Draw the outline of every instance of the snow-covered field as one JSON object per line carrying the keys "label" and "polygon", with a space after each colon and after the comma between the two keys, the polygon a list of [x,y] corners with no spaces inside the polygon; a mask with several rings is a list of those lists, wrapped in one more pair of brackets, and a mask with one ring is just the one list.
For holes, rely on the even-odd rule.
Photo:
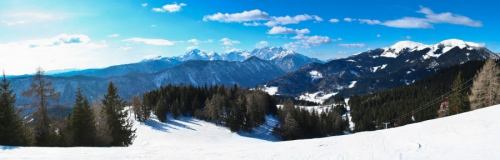
{"label": "snow-covered field", "polygon": [[[231,133],[228,129],[191,118],[183,118],[179,120],[170,120],[165,124],[153,120],[143,124],[134,123],[137,128],[137,137],[133,145],[128,147],[86,148],[82,147],[66,148],[18,147],[10,147],[0,146],[0,159],[420,159],[500,159],[499,145],[500,141],[500,105],[499,105],[454,116],[417,123],[397,128],[370,132],[363,132],[349,135],[315,139],[280,142],[275,142],[242,136],[236,133]],[[262,135],[256,137],[267,137]]]}

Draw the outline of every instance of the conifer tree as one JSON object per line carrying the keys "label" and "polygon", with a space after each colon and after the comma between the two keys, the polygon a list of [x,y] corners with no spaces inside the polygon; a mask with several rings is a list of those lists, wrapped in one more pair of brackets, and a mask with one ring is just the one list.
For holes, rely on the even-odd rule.
{"label": "conifer tree", "polygon": [[166,102],[165,98],[164,98],[161,96],[157,103],[155,107],[155,114],[161,123],[162,122],[166,122],[168,109],[168,104]]}
{"label": "conifer tree", "polygon": [[492,59],[488,59],[484,65],[481,69],[476,75],[473,82],[473,86],[471,88],[471,94],[469,97],[471,111],[476,109],[485,107],[500,103],[500,95],[498,91],[500,84],[500,70],[497,66],[495,61]]}
{"label": "conifer tree", "polygon": [[54,145],[56,141],[55,138],[57,136],[54,129],[50,118],[47,112],[48,108],[50,105],[50,101],[59,101],[60,92],[56,92],[54,87],[52,86],[52,82],[45,77],[44,72],[42,68],[37,68],[36,74],[34,76],[31,83],[30,88],[22,92],[23,96],[32,98],[36,100],[36,102],[32,103],[32,106],[36,108],[34,115],[35,125],[34,129],[35,131],[35,138],[37,146],[49,146]]}
{"label": "conifer tree", "polygon": [[77,89],[75,101],[73,108],[73,110],[70,121],[70,125],[74,146],[95,146],[96,125],[93,112],[88,101],[86,96],[83,95],[83,91],[79,86]]}
{"label": "conifer tree", "polygon": [[459,72],[455,80],[453,81],[452,88],[454,91],[454,92],[449,98],[448,115],[452,115],[457,113],[457,111],[460,112],[464,112],[469,110],[468,98],[466,95],[466,94],[463,89],[462,82],[462,76],[461,72]]}
{"label": "conifer tree", "polygon": [[291,113],[287,113],[285,120],[283,123],[282,130],[282,138],[285,140],[291,140],[300,138],[299,135],[300,130],[299,125],[296,120],[292,117]]}
{"label": "conifer tree", "polygon": [[102,101],[104,106],[104,110],[107,115],[108,120],[107,121],[109,128],[111,132],[112,142],[111,140],[110,146],[127,146],[131,145],[133,140],[136,137],[134,133],[137,131],[132,129],[132,124],[128,116],[128,111],[124,110],[124,106],[123,99],[118,94],[118,90],[111,81],[108,86],[108,90]]}
{"label": "conifer tree", "polygon": [[8,82],[4,72],[3,78],[0,84],[0,145],[24,146],[32,144],[31,136],[28,131],[23,121],[19,116],[19,111],[15,107],[14,103],[16,102],[16,95],[10,87],[10,82]]}
{"label": "conifer tree", "polygon": [[178,118],[180,115],[180,110],[181,104],[180,104],[178,99],[177,99],[173,102],[172,106],[171,110],[172,109],[171,113],[172,111],[172,115],[174,119],[178,119]]}

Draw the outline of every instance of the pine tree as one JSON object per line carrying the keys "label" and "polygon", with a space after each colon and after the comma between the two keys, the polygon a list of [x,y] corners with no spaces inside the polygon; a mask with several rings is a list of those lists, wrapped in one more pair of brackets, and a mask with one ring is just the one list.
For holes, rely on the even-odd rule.
{"label": "pine tree", "polygon": [[299,137],[300,133],[300,130],[299,125],[296,120],[292,117],[291,113],[288,113],[285,118],[285,121],[283,122],[282,131],[282,138],[285,140],[291,140],[301,138]]}
{"label": "pine tree", "polygon": [[162,122],[166,122],[167,119],[168,105],[166,102],[165,98],[164,98],[161,96],[157,103],[155,107],[155,114],[161,123]]}
{"label": "pine tree", "polygon": [[96,125],[93,112],[88,101],[86,96],[83,95],[83,91],[79,86],[77,89],[75,101],[73,108],[73,110],[70,121],[70,125],[74,146],[95,146]]}
{"label": "pine tree", "polygon": [[453,80],[452,88],[455,92],[450,96],[449,101],[448,111],[448,115],[452,115],[457,113],[457,111],[460,112],[464,112],[469,110],[468,98],[463,90],[462,81],[462,75],[460,71],[459,73],[454,81]]}
{"label": "pine tree", "polygon": [[500,95],[498,91],[500,84],[500,70],[497,66],[495,61],[492,59],[488,59],[480,71],[476,75],[474,79],[472,88],[471,89],[471,95],[469,96],[470,104],[470,109],[473,110],[489,106],[496,104],[500,102]]}
{"label": "pine tree", "polygon": [[180,115],[180,110],[181,104],[180,104],[178,99],[177,99],[173,102],[172,106],[171,110],[172,109],[171,113],[172,111],[172,115],[174,119],[178,119],[178,118]]}
{"label": "pine tree", "polygon": [[132,130],[132,124],[128,116],[128,112],[124,108],[123,98],[118,95],[118,90],[111,81],[108,86],[108,90],[102,101],[104,106],[104,110],[108,118],[107,122],[110,130],[111,130],[111,134],[112,140],[109,146],[127,146],[131,145],[133,140],[136,136],[134,134],[136,130]]}
{"label": "pine tree", "polygon": [[23,96],[29,97],[37,100],[37,102],[32,103],[32,107],[36,107],[36,111],[33,115],[35,120],[35,128],[34,126],[36,145],[39,146],[47,146],[54,145],[55,141],[55,136],[57,136],[54,129],[50,118],[47,112],[48,108],[50,105],[49,101],[59,101],[60,93],[55,91],[55,89],[52,85],[52,82],[46,79],[42,68],[37,68],[37,71],[32,81],[29,89],[22,92]]}
{"label": "pine tree", "polygon": [[15,107],[14,103],[16,102],[16,95],[10,87],[10,82],[8,82],[4,72],[3,78],[0,84],[0,145],[4,145],[21,146],[31,145],[32,141],[29,133],[23,121],[19,116],[19,111]]}

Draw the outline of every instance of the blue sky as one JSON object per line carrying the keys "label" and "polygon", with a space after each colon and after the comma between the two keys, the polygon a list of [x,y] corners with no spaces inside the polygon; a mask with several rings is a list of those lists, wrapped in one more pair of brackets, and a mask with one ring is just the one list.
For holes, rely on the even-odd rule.
{"label": "blue sky", "polygon": [[192,48],[223,53],[233,50],[250,50],[257,47],[268,46],[283,47],[318,59],[343,58],[366,50],[389,46],[399,41],[407,40],[430,44],[434,44],[446,39],[455,38],[483,44],[493,52],[500,52],[500,43],[497,39],[500,35],[500,17],[496,10],[498,5],[495,1],[432,1],[426,0],[410,1],[325,1],[255,0],[248,1],[220,0],[203,1],[195,0],[180,0],[176,1],[164,0],[71,0],[36,1],[22,0],[2,0],[0,4],[0,66],[7,74],[21,74],[32,73],[38,65],[47,70],[102,67],[119,64],[137,62],[148,57],[159,56],[175,56],[183,54]]}

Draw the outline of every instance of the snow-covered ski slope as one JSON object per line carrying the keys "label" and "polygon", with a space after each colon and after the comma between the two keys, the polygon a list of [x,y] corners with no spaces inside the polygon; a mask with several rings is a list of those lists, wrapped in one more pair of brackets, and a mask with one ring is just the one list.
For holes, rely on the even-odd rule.
{"label": "snow-covered ski slope", "polygon": [[153,120],[145,124],[134,123],[137,129],[137,138],[131,147],[86,148],[82,147],[68,148],[16,147],[0,146],[0,159],[232,159],[351,159],[436,159],[440,160],[449,159],[500,159],[500,105],[490,107],[454,116],[417,123],[397,128],[370,132],[363,132],[349,135],[315,139],[280,142],[274,142],[241,136],[230,132],[225,128],[201,121],[189,118],[184,118],[180,120],[170,120],[166,125]]}

